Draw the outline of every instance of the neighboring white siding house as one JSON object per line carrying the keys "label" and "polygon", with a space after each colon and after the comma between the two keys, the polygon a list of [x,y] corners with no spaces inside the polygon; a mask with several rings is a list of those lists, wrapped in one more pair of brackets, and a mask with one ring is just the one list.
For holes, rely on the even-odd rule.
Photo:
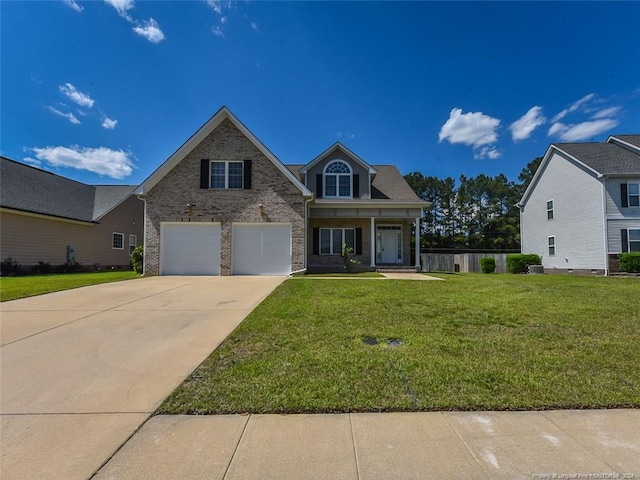
{"label": "neighboring white siding house", "polygon": [[617,254],[623,251],[633,251],[640,247],[634,240],[640,233],[640,207],[636,203],[635,192],[640,182],[640,135],[620,135],[611,137],[604,143],[551,144],[519,205],[521,212],[521,252],[539,254],[546,271],[575,271],[604,273],[617,267]]}

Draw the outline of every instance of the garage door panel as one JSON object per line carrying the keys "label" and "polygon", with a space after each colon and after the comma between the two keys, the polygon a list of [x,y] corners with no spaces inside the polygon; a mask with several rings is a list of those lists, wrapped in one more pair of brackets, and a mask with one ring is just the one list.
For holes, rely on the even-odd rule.
{"label": "garage door panel", "polygon": [[258,225],[234,225],[233,230],[232,263],[233,273],[239,275],[288,275],[291,271],[291,224],[264,225],[260,224]]}
{"label": "garage door panel", "polygon": [[163,224],[161,234],[161,275],[220,275],[220,257],[221,243],[220,224]]}

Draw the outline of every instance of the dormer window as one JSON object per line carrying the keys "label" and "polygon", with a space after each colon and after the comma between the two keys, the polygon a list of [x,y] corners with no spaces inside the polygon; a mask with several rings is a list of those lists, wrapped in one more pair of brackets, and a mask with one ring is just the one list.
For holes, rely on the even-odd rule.
{"label": "dormer window", "polygon": [[324,174],[324,198],[352,198],[352,171],[350,166],[345,161],[337,160],[330,163],[325,167]]}

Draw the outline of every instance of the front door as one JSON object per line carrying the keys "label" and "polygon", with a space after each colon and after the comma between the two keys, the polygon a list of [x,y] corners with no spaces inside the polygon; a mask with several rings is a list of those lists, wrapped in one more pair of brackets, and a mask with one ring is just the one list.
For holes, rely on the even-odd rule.
{"label": "front door", "polygon": [[377,226],[377,247],[376,251],[377,255],[377,263],[382,264],[402,264],[402,231],[400,226]]}

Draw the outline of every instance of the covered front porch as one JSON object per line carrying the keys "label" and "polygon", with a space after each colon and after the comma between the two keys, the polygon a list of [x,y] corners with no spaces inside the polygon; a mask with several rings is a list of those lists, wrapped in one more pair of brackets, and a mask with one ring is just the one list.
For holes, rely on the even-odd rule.
{"label": "covered front porch", "polygon": [[421,209],[411,208],[352,208],[339,208],[335,205],[310,208],[308,227],[307,272],[345,272],[344,260],[341,254],[344,245],[353,250],[352,257],[358,261],[358,265],[353,265],[353,271],[375,271],[380,268],[420,268],[419,248],[414,250],[419,254],[411,256],[411,225],[416,223],[419,229]]}

